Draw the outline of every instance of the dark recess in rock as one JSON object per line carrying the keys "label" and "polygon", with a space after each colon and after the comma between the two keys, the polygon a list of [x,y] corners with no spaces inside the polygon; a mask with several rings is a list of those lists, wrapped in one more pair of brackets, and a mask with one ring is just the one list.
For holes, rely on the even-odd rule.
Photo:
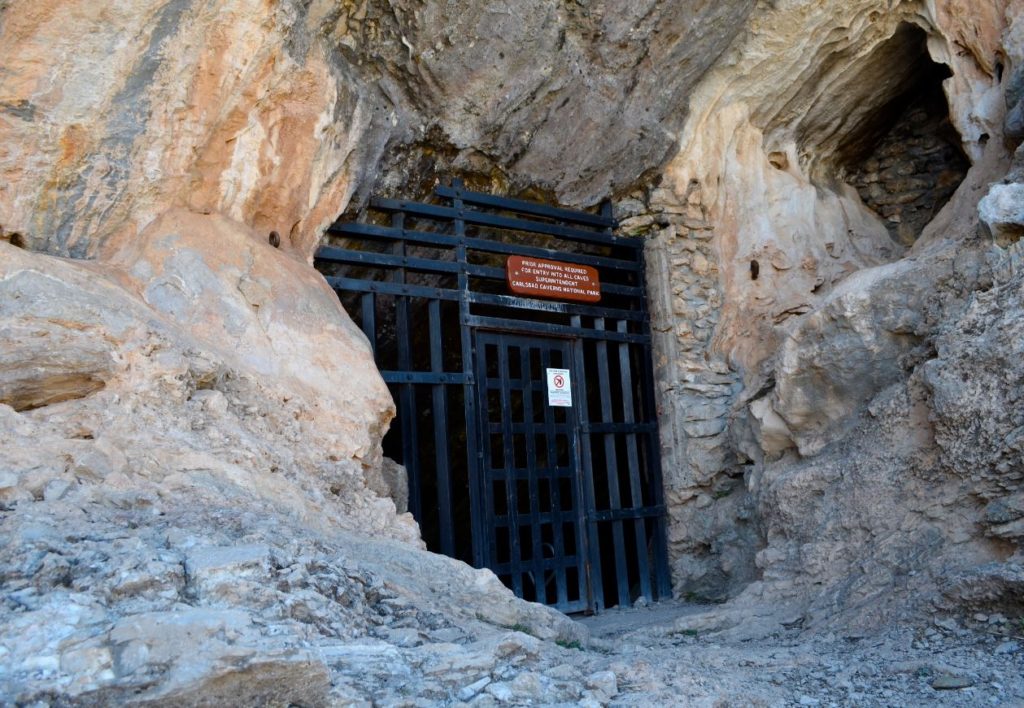
{"label": "dark recess in rock", "polygon": [[970,164],[961,146],[959,135],[949,120],[949,107],[941,84],[950,74],[946,67],[933,62],[927,54],[926,35],[920,29],[905,27],[889,41],[900,46],[877,51],[904,52],[903,62],[912,68],[907,72],[903,92],[877,109],[839,149],[839,166],[849,183],[856,187],[864,203],[882,218],[894,241],[904,246],[912,245],[951,197],[966,175]]}

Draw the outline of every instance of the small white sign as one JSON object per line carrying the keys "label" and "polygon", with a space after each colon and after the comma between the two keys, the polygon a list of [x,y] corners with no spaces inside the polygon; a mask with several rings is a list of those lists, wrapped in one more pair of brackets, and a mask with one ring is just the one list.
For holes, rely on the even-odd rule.
{"label": "small white sign", "polygon": [[548,405],[556,407],[572,407],[572,401],[570,371],[566,369],[561,369],[547,368]]}

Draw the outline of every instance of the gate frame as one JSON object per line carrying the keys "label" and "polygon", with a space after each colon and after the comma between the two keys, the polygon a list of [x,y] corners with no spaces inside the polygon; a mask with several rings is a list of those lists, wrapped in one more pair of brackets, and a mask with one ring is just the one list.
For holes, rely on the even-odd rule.
{"label": "gate frame", "polygon": [[[579,381],[580,398],[576,442],[583,481],[593,603],[588,612],[605,608],[599,524],[610,524],[616,559],[617,605],[631,602],[624,525],[632,521],[642,595],[654,600],[672,595],[667,563],[666,520],[654,386],[651,332],[646,290],[643,240],[617,236],[609,202],[598,215],[465,190],[461,180],[453,180],[451,187],[439,186],[434,193],[451,206],[392,199],[371,199],[370,208],[391,215],[390,226],[336,221],[326,234],[378,243],[391,242],[390,252],[373,252],[323,244],[314,259],[322,270],[333,264],[385,270],[387,280],[370,280],[342,275],[326,275],[327,282],[339,293],[360,293],[360,323],[377,358],[376,296],[394,297],[398,370],[381,370],[381,375],[396,395],[404,464],[408,470],[410,510],[421,519],[421,462],[418,458],[416,387],[430,386],[434,414],[448,421],[447,385],[462,385],[465,417],[473,566],[487,568],[486,542],[488,525],[482,514],[483,454],[481,450],[476,375],[475,332],[490,331],[569,339],[582,371],[588,344],[593,343],[600,383],[601,421],[590,421],[586,380]],[[470,252],[537,257],[596,267],[604,274],[615,273],[631,283],[601,282],[602,299],[610,295],[626,306],[613,307],[482,292],[471,287],[473,280],[505,280],[505,269],[470,262]],[[434,424],[434,442],[440,533],[439,551],[452,557],[455,551],[447,430]],[[441,344],[441,302],[458,302],[462,372],[445,372]],[[563,252],[556,249],[521,245],[488,237],[488,230],[524,232],[621,253],[626,257]],[[430,371],[414,371],[411,347],[411,301],[425,299],[430,340]],[[639,478],[645,466],[651,504],[621,508],[615,435],[625,435],[631,494],[645,495]],[[593,453],[594,435],[604,439],[605,454],[615,481],[608,477],[610,510],[597,511]],[[615,423],[610,408],[609,346],[618,346],[624,421]],[[410,282],[409,271],[457,277],[457,289],[436,287]],[[415,247],[451,249],[455,260],[423,258],[415,255]],[[446,226],[449,232],[406,228],[410,219]],[[530,311],[568,320],[568,324],[530,321]],[[639,422],[633,416],[633,385],[640,387]],[[639,348],[639,381],[632,382],[634,366],[629,363]],[[499,310],[502,316],[475,312],[480,306]],[[644,439],[646,466],[641,462],[640,439]],[[467,225],[480,231],[468,236]]]}

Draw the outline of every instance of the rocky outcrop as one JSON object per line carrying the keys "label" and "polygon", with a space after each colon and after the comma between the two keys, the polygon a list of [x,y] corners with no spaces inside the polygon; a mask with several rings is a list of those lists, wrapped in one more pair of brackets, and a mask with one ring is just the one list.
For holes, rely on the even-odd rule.
{"label": "rocky outcrop", "polygon": [[622,688],[606,666],[560,668],[564,648],[586,644],[586,634],[554,612],[517,602],[491,574],[424,553],[412,517],[400,512],[403,473],[382,459],[380,442],[394,409],[365,341],[309,262],[326,223],[376,190],[420,196],[443,171],[501,191],[525,191],[577,206],[617,193],[624,230],[648,241],[673,579],[680,597],[737,601],[686,626],[776,633],[782,628],[870,626],[926,608],[1019,614],[1023,507],[1017,391],[1020,387],[1021,169],[1010,161],[1021,131],[1024,6],[1016,0],[781,2],[494,2],[143,0],[112,5],[81,0],[0,0],[0,462],[0,693],[22,703],[396,702],[414,695],[426,701],[607,701]]}
{"label": "rocky outcrop", "polygon": [[[16,0],[0,7],[0,62],[7,68],[0,82],[0,141],[11,147],[1,158],[0,227],[51,253],[91,258],[130,241],[170,207],[221,213],[266,235],[274,229],[303,257],[311,255],[326,224],[344,210],[353,194],[401,188],[404,196],[430,188],[438,173],[461,172],[505,184],[547,189],[571,204],[592,204],[657,168],[670,157],[686,113],[689,90],[739,31],[751,7],[743,3],[612,2],[593,7],[465,1],[424,8],[413,2],[287,2],[142,0],[109,9],[85,0],[57,0],[41,3]],[[675,66],[668,79],[654,67]]]}
{"label": "rocky outcrop", "polygon": [[508,632],[512,626],[541,638],[579,644],[586,634],[552,611],[520,602],[490,573],[420,551],[417,527],[408,514],[396,515],[395,502],[372,491],[396,482],[381,475],[380,438],[393,410],[385,386],[373,370],[368,344],[344,315],[335,294],[311,271],[226,218],[171,213],[161,218],[114,264],[87,264],[34,254],[0,242],[0,329],[18,345],[5,348],[0,378],[0,525],[5,541],[0,559],[4,601],[0,608],[0,685],[4,696],[18,703],[55,700],[92,704],[321,703],[390,694],[382,675],[401,670],[439,698],[463,687],[467,674],[518,663],[538,639]]}
{"label": "rocky outcrop", "polygon": [[[491,672],[510,676],[552,663],[551,651],[541,660],[541,638],[582,646],[586,631],[551,610],[517,601],[492,574],[397,543],[298,524],[272,503],[241,499],[203,498],[190,489],[145,492],[136,486],[75,483],[54,494],[52,484],[42,499],[0,519],[6,542],[2,550],[5,602],[0,612],[0,681],[5,698],[20,703],[58,700],[83,705],[325,704],[370,699],[392,702],[414,687],[416,695],[437,700],[448,698]],[[581,697],[581,677],[575,683],[537,686],[569,700]]]}
{"label": "rocky outcrop", "polygon": [[[856,576],[879,594],[928,596],[923,587],[904,588],[875,564],[882,538],[892,538],[891,562],[922,569],[931,562],[914,551],[914,532],[891,521],[903,517],[936,471],[903,449],[912,440],[916,456],[933,461],[940,456],[925,372],[953,363],[934,359],[939,333],[959,316],[966,300],[992,282],[992,246],[977,237],[978,211],[1003,248],[1017,238],[1012,196],[1016,178],[988,190],[1009,168],[1003,116],[1014,104],[1020,9],[1015,3],[987,3],[974,14],[958,4],[847,3],[826,14],[802,2],[755,9],[745,33],[697,87],[679,154],[668,167],[660,188],[681,203],[699,189],[709,230],[702,233],[719,286],[702,298],[691,284],[702,279],[709,266],[669,268],[664,307],[662,348],[684,361],[691,331],[701,331],[711,305],[713,330],[697,349],[696,366],[738,385],[694,390],[693,383],[662,368],[664,424],[675,451],[669,480],[682,480],[671,507],[676,591],[719,600],[739,590],[732,578],[763,579],[751,593],[823,598],[819,617],[866,605],[841,589]],[[906,416],[889,421],[908,439],[901,441],[872,418],[878,400],[915,380],[912,394],[904,390]],[[651,263],[666,263],[686,247],[686,234],[663,227],[655,239]],[[969,523],[935,521],[934,555],[971,535]],[[963,165],[940,126],[953,126],[972,167],[963,175]],[[990,546],[979,542],[963,565],[984,564],[995,559]],[[954,493],[948,478],[950,506],[932,514],[938,520],[971,498]],[[867,507],[880,495],[894,500],[883,514]],[[698,432],[691,417],[706,414]]]}
{"label": "rocky outcrop", "polygon": [[765,406],[756,400],[750,405],[762,448],[768,459],[777,458],[791,445],[803,456],[811,457],[848,433],[855,420],[851,413],[859,410],[890,385],[904,380],[915,365],[930,354],[924,339],[940,315],[934,311],[942,305],[935,286],[944,278],[954,277],[954,264],[947,259],[925,265],[907,260],[854,273],[834,290],[815,311],[800,319],[781,344],[774,372],[775,386]]}
{"label": "rocky outcrop", "polygon": [[[395,521],[393,504],[366,490],[367,478],[380,474],[379,439],[394,410],[382,380],[369,374],[354,380],[348,374],[354,366],[372,373],[372,361],[366,341],[344,316],[333,292],[312,273],[224,218],[171,214],[156,224],[123,267],[81,264],[38,255],[0,243],[0,327],[17,339],[18,347],[6,347],[0,401],[11,414],[4,419],[12,434],[1,455],[15,482],[7,487],[6,501],[31,500],[49,484],[101,484],[112,475],[117,485],[188,490],[199,476],[210,482],[209,495],[252,496],[287,507],[308,523],[373,528],[406,538],[415,537],[415,529]],[[212,238],[220,245],[219,258],[210,257],[202,245]],[[308,362],[320,361],[313,373]]]}
{"label": "rocky outcrop", "polygon": [[[1013,402],[1021,378],[1009,342],[1018,324],[1017,304],[1022,284],[1019,273],[1002,282],[984,265],[966,300],[951,298],[951,307],[929,332],[934,348],[868,399],[842,434],[819,450],[802,455],[792,451],[759,467],[747,480],[766,540],[755,561],[762,577],[717,615],[682,623],[679,628],[721,628],[746,636],[778,631],[779,626],[875,628],[902,618],[913,623],[925,611],[1020,614],[1021,525],[1020,494],[1023,473],[1015,446],[1021,423]],[[900,281],[930,282],[943,289],[951,285],[927,271],[936,265],[925,262],[897,275],[890,270],[890,292],[899,292]],[[950,269],[947,276],[963,284],[962,275]]]}
{"label": "rocky outcrop", "polygon": [[1023,380],[1020,331],[1024,324],[1019,316],[1024,295],[1024,272],[1016,271],[1005,281],[999,281],[999,261],[1019,260],[1020,244],[1016,244],[996,259],[997,274],[991,287],[974,293],[962,314],[944,324],[936,339],[937,356],[923,366],[923,376],[930,393],[935,439],[943,466],[968,484],[985,509],[981,521],[988,537],[1007,539],[1019,544],[1024,538],[1021,508],[1024,474],[1019,447],[1024,441],[1024,420],[1017,402]]}
{"label": "rocky outcrop", "polygon": [[423,8],[399,5],[393,12],[404,55],[390,73],[408,91],[428,134],[432,125],[439,127],[454,154],[453,165],[479,174],[492,164],[517,185],[549,188],[565,204],[595,204],[610,193],[629,187],[664,163],[677,147],[677,133],[688,116],[689,91],[740,31],[752,7],[749,3],[726,3],[698,0],[681,4],[659,0],[614,0],[591,5],[576,3],[560,5],[534,0],[523,2],[462,0]]}

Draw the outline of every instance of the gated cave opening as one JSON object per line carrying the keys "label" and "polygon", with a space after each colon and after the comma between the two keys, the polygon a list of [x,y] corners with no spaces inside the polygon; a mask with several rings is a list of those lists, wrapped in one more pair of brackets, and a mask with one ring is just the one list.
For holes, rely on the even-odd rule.
{"label": "gated cave opening", "polygon": [[[479,567],[489,567],[519,596],[570,612],[587,612],[671,595],[666,558],[665,526],[642,242],[615,235],[610,210],[592,214],[467,191],[458,183],[437,189],[434,204],[378,199],[355,221],[340,221],[331,227],[315,261],[373,346],[376,362],[395,399],[398,415],[384,441],[384,454],[407,467],[410,505],[429,548]],[[530,284],[512,280],[512,258],[519,278],[532,267],[543,275]],[[552,371],[566,387],[568,399],[556,401],[551,392]],[[540,290],[517,292],[514,285]]]}

